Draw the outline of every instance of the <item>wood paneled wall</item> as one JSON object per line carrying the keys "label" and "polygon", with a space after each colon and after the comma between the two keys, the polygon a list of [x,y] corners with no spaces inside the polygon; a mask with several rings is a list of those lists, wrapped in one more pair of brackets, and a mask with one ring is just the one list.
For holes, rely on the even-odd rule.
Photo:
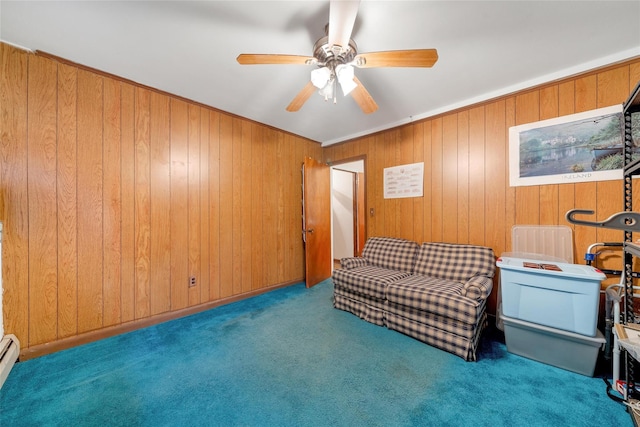
{"label": "wood paneled wall", "polygon": [[[583,263],[583,257],[590,244],[598,242],[621,242],[624,232],[569,224],[565,218],[566,211],[575,208],[590,209],[596,212],[591,221],[606,219],[612,214],[623,210],[623,180],[585,183],[548,185],[510,188],[508,173],[508,130],[513,126],[623,103],[640,79],[640,60],[635,60],[483,103],[397,128],[324,148],[324,159],[329,163],[365,155],[367,214],[367,235],[400,237],[419,241],[437,241],[478,244],[492,247],[497,255],[511,250],[511,227],[516,224],[537,225],[570,225],[574,231],[574,262]],[[424,197],[407,199],[383,199],[383,168],[415,162],[425,162]],[[601,255],[598,259],[602,268],[622,269],[621,258],[614,253]],[[495,313],[495,291],[488,311]],[[633,206],[640,207],[640,197]],[[375,215],[368,215],[372,207]]]}
{"label": "wood paneled wall", "polygon": [[[143,319],[303,279],[304,271],[301,235],[301,163],[306,156],[322,159],[322,147],[317,143],[105,75],[0,44],[0,219],[4,226],[3,257],[4,331],[16,334],[25,348]],[[189,277],[196,277],[196,286],[189,287]]]}
{"label": "wood paneled wall", "polygon": [[[419,241],[444,241],[488,245],[498,254],[511,250],[510,234],[513,224],[567,224],[564,215],[571,208],[595,209],[597,220],[622,210],[622,181],[612,181],[511,188],[508,179],[508,127],[621,103],[640,78],[640,60],[631,61],[323,149],[319,144],[210,108],[79,67],[34,55],[0,43],[0,218],[4,226],[3,263],[5,332],[16,334],[26,348],[146,319],[303,279],[303,249],[300,237],[300,165],[306,155],[331,162],[364,156],[366,172],[367,236],[399,236]],[[384,200],[382,192],[382,172],[385,167],[425,161],[425,185],[423,198]],[[580,263],[588,245],[598,241],[621,241],[621,232],[573,225],[575,261]],[[606,255],[602,260],[604,268],[620,268],[619,257]],[[189,277],[196,277],[196,285],[189,288]],[[495,312],[495,295],[489,310]]]}

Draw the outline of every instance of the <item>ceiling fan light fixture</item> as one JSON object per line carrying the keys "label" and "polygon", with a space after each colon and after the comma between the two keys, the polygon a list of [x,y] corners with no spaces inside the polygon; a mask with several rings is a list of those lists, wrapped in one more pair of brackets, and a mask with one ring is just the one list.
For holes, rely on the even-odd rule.
{"label": "ceiling fan light fixture", "polygon": [[331,77],[331,70],[327,67],[322,67],[311,71],[311,81],[316,88],[321,89],[325,87],[329,81]]}
{"label": "ceiling fan light fixture", "polygon": [[341,64],[336,67],[336,72],[337,78],[340,84],[344,96],[348,95],[349,93],[357,87],[357,83],[354,80],[354,71],[352,66],[344,64]]}
{"label": "ceiling fan light fixture", "polygon": [[335,79],[330,79],[325,86],[320,89],[319,94],[324,97],[325,102],[326,101],[332,98],[333,98],[335,103]]}

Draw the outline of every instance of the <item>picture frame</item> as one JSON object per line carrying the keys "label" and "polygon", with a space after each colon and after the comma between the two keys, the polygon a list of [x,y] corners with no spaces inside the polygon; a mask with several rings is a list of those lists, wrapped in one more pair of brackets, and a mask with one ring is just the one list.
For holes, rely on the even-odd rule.
{"label": "picture frame", "polygon": [[622,104],[511,127],[509,131],[509,177],[510,187],[585,182],[622,179],[622,151],[623,147],[622,134]]}
{"label": "picture frame", "polygon": [[383,198],[388,199],[418,197],[423,197],[424,161],[419,163],[407,164],[383,169]]}

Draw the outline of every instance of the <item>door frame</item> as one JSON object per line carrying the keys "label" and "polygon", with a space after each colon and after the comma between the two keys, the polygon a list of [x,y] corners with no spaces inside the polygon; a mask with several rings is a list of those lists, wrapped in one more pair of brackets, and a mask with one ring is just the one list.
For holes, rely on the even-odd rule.
{"label": "door frame", "polygon": [[[354,157],[342,159],[338,161],[328,162],[331,169],[338,169],[356,173],[361,170],[347,164],[361,162],[362,166],[362,183],[359,184],[363,190],[364,200],[362,209],[354,209],[354,220],[357,225],[357,219],[358,211],[362,212],[362,219],[364,236],[361,242],[365,242],[367,237],[367,210],[368,200],[366,188],[367,174],[367,168],[366,155],[363,155]],[[334,247],[333,234],[333,207],[332,205],[331,210],[332,217],[331,222],[331,238],[332,260],[334,259],[333,251]],[[354,227],[354,236],[352,236],[355,240],[357,233],[356,224]],[[330,183],[331,191],[333,194],[334,187],[333,182]],[[354,251],[358,253],[358,248],[354,245]],[[358,196],[354,194],[354,200]]]}

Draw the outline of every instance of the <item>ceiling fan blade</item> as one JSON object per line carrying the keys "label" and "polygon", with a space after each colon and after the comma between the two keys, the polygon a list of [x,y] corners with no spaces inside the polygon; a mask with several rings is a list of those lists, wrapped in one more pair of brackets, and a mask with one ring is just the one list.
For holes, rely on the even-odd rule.
{"label": "ceiling fan blade", "polygon": [[354,81],[358,86],[352,90],[350,94],[365,114],[369,114],[375,112],[378,108],[378,106],[369,93],[358,78],[354,76]]}
{"label": "ceiling fan blade", "polygon": [[286,108],[286,110],[290,112],[294,112],[298,111],[309,98],[316,90],[316,88],[311,81],[307,83],[307,84],[296,96]]}
{"label": "ceiling fan blade", "polygon": [[314,57],[295,55],[269,54],[240,54],[237,58],[237,62],[243,65],[270,64],[296,64],[303,65],[316,63],[317,61]]}
{"label": "ceiling fan blade", "polygon": [[417,49],[415,50],[408,50],[386,51],[365,53],[357,55],[353,61],[353,65],[362,68],[385,67],[432,67],[438,59],[437,49]]}
{"label": "ceiling fan blade", "polygon": [[348,47],[357,14],[360,1],[348,1],[332,0],[330,3],[330,13],[328,31],[328,43],[330,47],[336,45],[343,47]]}

